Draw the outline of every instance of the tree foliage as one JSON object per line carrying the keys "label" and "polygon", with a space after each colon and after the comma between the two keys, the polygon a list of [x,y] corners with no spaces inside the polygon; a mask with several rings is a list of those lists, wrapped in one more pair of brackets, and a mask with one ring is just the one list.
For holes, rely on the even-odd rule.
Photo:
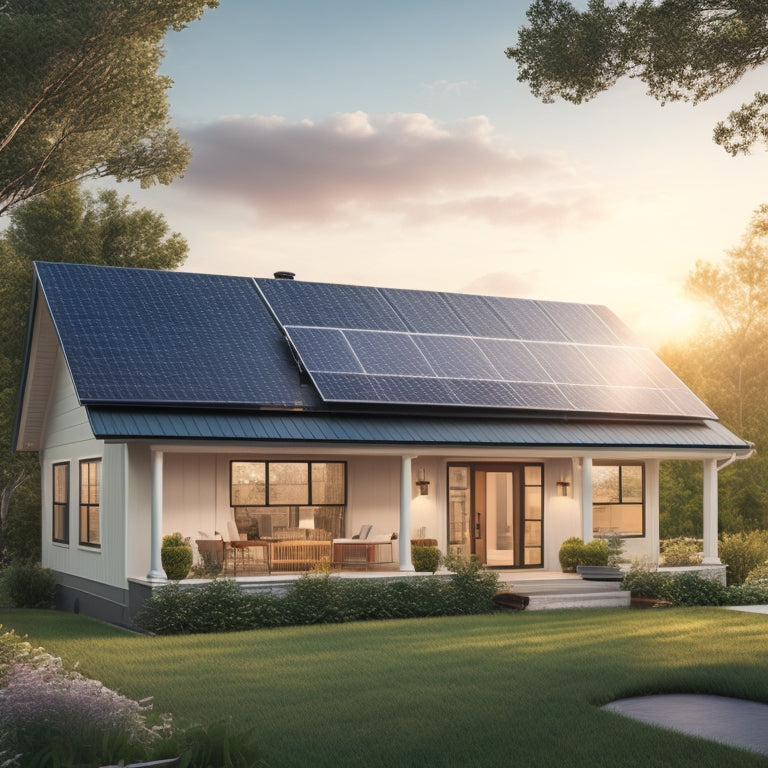
{"label": "tree foliage", "polygon": [[[612,87],[622,76],[643,80],[650,95],[661,102],[686,101],[696,104],[720,93],[736,83],[747,73],[768,61],[768,5],[762,0],[623,0],[609,4],[607,0],[589,0],[587,11],[577,11],[569,0],[535,0],[527,11],[528,25],[519,30],[517,44],[505,52],[518,66],[518,81],[526,82],[535,96],[549,103],[557,97],[579,104]],[[757,141],[768,142],[768,94],[756,93],[753,100],[733,112],[714,129],[714,140],[732,154],[747,153]]]}
{"label": "tree foliage", "polygon": [[[712,309],[709,320],[697,336],[680,345],[669,345],[660,351],[666,363],[717,413],[724,424],[741,436],[755,443],[758,453],[748,461],[734,464],[720,473],[719,515],[721,529],[730,532],[768,527],[768,488],[764,481],[768,468],[768,295],[768,206],[762,206],[755,211],[740,244],[728,251],[719,265],[699,261],[688,277],[687,288],[691,295]],[[661,515],[662,535],[700,535],[700,523],[692,512],[701,493],[700,483],[683,462],[664,462],[661,482]]]}
{"label": "tree foliage", "polygon": [[[185,261],[188,249],[186,241],[177,233],[171,233],[162,215],[135,206],[128,197],[121,197],[113,189],[95,193],[83,192],[76,183],[57,189],[13,209],[8,228],[0,237],[0,330],[0,560],[5,546],[14,540],[13,534],[30,530],[29,514],[39,515],[39,472],[36,455],[11,452],[11,436],[17,400],[33,273],[32,262],[36,260],[164,269],[175,269]],[[13,551],[18,554],[23,536],[19,536]],[[17,490],[24,484],[24,494]]]}
{"label": "tree foliage", "polygon": [[218,4],[218,0],[5,0],[0,6],[0,71],[3,77],[0,92],[0,214],[20,202],[77,179],[111,176],[119,180],[139,180],[144,187],[157,182],[166,184],[183,173],[189,161],[191,151],[169,124],[166,93],[172,80],[156,73],[164,53],[163,38],[169,29],[178,30]]}

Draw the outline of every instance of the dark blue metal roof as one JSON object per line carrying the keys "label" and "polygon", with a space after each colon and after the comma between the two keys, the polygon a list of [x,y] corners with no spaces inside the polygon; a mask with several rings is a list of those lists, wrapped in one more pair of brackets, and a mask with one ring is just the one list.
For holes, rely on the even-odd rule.
{"label": "dark blue metal roof", "polygon": [[563,419],[535,420],[321,414],[302,413],[244,412],[235,413],[95,407],[87,408],[92,430],[97,438],[112,440],[148,439],[152,440],[271,441],[284,442],[385,444],[432,446],[577,447],[662,448],[747,452],[751,445],[737,437],[718,422],[643,424],[645,423],[595,422]]}

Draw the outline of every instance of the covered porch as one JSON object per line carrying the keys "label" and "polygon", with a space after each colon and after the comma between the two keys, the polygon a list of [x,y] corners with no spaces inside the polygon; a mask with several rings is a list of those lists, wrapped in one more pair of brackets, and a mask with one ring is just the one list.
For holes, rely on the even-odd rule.
{"label": "covered porch", "polygon": [[[703,499],[704,565],[717,565],[717,473],[737,457],[720,452],[600,446],[588,452],[540,446],[508,449],[467,447],[448,454],[445,446],[409,446],[413,454],[395,446],[260,446],[257,454],[252,446],[151,445],[140,452],[137,446],[129,447],[137,460],[141,452],[151,468],[151,492],[145,546],[136,548],[132,578],[165,582],[161,561],[162,536],[177,530],[194,542],[196,564],[201,562],[200,541],[207,538],[222,541],[221,574],[230,577],[268,577],[324,569],[381,574],[413,572],[411,539],[434,538],[443,554],[475,554],[487,520],[478,516],[480,489],[467,480],[457,494],[454,468],[484,469],[490,467],[503,475],[505,468],[536,467],[538,480],[523,480],[513,495],[520,500],[521,514],[511,519],[523,544],[518,561],[500,566],[514,568],[514,580],[541,572],[559,572],[558,552],[561,542],[572,535],[589,542],[596,534],[593,467],[623,462],[642,467],[641,535],[627,539],[627,557],[658,561],[658,472],[663,457],[701,461],[704,469]],[[275,524],[274,509],[249,496],[253,488],[232,489],[236,464],[283,468],[304,463],[311,475],[317,467],[344,465],[343,497],[333,498],[334,489],[323,488],[327,500],[341,503],[329,505],[306,503],[277,508],[282,524]],[[458,501],[463,521],[463,540],[454,529]],[[490,544],[482,561],[493,568]],[[149,569],[140,571],[142,552]]]}

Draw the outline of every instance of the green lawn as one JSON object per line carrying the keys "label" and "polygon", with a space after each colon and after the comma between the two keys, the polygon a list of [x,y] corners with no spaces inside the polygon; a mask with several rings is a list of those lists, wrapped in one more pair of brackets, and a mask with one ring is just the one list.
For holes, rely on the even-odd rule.
{"label": "green lawn", "polygon": [[766,758],[637,723],[600,710],[598,706],[617,697],[654,692],[704,692],[768,702],[768,617],[710,607],[637,611],[615,609],[505,613],[488,616],[394,621],[177,637],[150,637],[128,633],[79,616],[51,612],[0,610],[0,622],[74,664],[84,673],[135,699],[154,695],[157,709],[173,713],[177,721],[208,722],[228,716],[240,727],[257,729],[270,768],[318,767],[515,766],[554,768],[561,766],[762,766]]}

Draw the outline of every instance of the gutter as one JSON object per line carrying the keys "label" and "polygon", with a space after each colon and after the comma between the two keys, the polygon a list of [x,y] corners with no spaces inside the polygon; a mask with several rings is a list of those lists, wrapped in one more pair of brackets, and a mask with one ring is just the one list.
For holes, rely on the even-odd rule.
{"label": "gutter", "polygon": [[725,460],[721,463],[717,463],[716,468],[718,472],[723,469],[735,462],[737,460],[743,460],[751,458],[755,454],[756,450],[753,446],[747,454],[739,456],[734,451],[729,458]]}

